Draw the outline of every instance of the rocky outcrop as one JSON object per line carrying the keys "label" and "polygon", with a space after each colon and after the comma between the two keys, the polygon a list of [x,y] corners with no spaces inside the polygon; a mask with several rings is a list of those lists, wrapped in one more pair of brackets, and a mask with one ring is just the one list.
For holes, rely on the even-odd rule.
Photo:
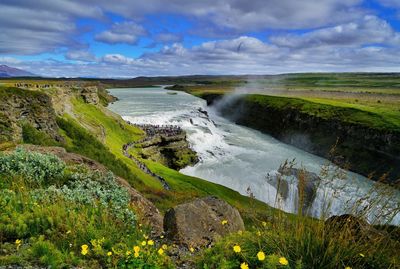
{"label": "rocky outcrop", "polygon": [[164,218],[164,229],[168,238],[178,244],[191,248],[202,247],[211,245],[219,238],[230,233],[245,229],[243,221],[237,209],[231,206],[226,202],[214,197],[204,197],[206,198],[197,199],[191,202],[179,205],[167,211]]}
{"label": "rocky outcrop", "polygon": [[[147,199],[142,195],[135,189],[131,187],[129,183],[123,178],[117,177],[117,181],[123,186],[127,189],[131,197],[131,201],[133,206],[136,210],[140,223],[147,225],[152,228],[151,234],[155,235],[160,235],[163,231],[163,218],[161,214],[154,204]],[[72,153],[67,152],[64,148],[60,147],[47,147],[32,145],[22,145],[27,150],[34,151],[42,153],[49,153],[55,155],[61,159],[65,162],[69,164],[81,164],[86,166],[91,170],[95,170],[105,172],[109,170],[101,164],[93,160],[78,154]]]}
{"label": "rocky outcrop", "polygon": [[83,98],[86,103],[97,105],[100,101],[98,93],[98,90],[96,86],[87,86],[89,87],[84,87],[80,92],[81,97]]}
{"label": "rocky outcrop", "polygon": [[141,128],[147,136],[143,139],[134,143],[141,148],[141,159],[149,159],[153,161],[158,162],[166,166],[176,170],[179,170],[189,165],[193,165],[198,162],[196,152],[192,150],[187,140],[186,132],[177,126],[169,125],[160,126],[156,125],[145,125],[134,125],[139,128]]}
{"label": "rocky outcrop", "polygon": [[[295,107],[288,106],[279,108],[267,102],[256,102],[244,96],[238,96],[227,102],[218,102],[218,109],[222,115],[237,123],[266,133],[282,141],[319,156],[333,160],[338,165],[366,176],[374,173],[372,180],[381,180],[382,174],[387,174],[385,183],[393,183],[400,178],[400,131],[390,130],[382,130],[355,123],[345,122],[333,117],[325,118],[301,112]],[[210,106],[222,98],[221,94],[206,94],[202,96]],[[343,108],[339,113],[352,113],[351,109]]]}
{"label": "rocky outcrop", "polygon": [[49,95],[38,91],[26,90],[15,88],[2,88],[0,91],[0,141],[20,141],[22,138],[22,124],[28,124],[40,131],[44,132],[57,141],[63,141],[62,137],[58,133],[58,126],[56,122],[56,115],[53,108],[51,99]]}

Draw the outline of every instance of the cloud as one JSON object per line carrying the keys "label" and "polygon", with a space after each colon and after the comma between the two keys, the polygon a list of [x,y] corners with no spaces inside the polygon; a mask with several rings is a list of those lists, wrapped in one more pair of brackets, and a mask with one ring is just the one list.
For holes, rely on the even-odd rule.
{"label": "cloud", "polygon": [[[83,45],[79,41],[80,30],[76,25],[78,18],[88,18],[98,20],[104,20],[109,13],[120,15],[129,21],[145,20],[147,15],[171,14],[184,16],[193,20],[193,29],[188,30],[197,35],[221,37],[233,37],[251,31],[256,31],[268,29],[297,29],[323,27],[330,24],[347,22],[361,17],[366,11],[360,6],[361,0],[284,0],[276,1],[254,0],[207,0],[199,1],[173,0],[166,2],[162,0],[133,1],[127,0],[114,1],[104,0],[55,0],[51,1],[43,0],[3,0],[0,4],[0,54],[36,54],[44,52],[53,52],[61,48],[79,49]],[[111,44],[121,43],[136,44],[141,36],[146,35],[145,30],[140,26],[132,22],[116,23],[108,30],[97,34],[96,40]],[[170,34],[161,34],[155,42],[164,43],[181,42],[178,37]],[[392,5],[397,1],[381,0]]]}
{"label": "cloud", "polygon": [[365,12],[360,6],[363,0],[301,0],[303,1],[293,0],[267,1],[263,0],[208,0],[198,1],[174,0],[166,2],[162,0],[132,1],[127,0],[115,2],[111,2],[103,0],[100,4],[103,8],[122,15],[129,18],[137,18],[147,14],[161,13],[178,14],[194,17],[205,22],[212,22],[215,27],[235,29],[241,31],[251,31],[263,29],[293,29],[325,26],[328,24],[347,21],[361,16]]}
{"label": "cloud", "polygon": [[95,36],[95,40],[98,41],[110,44],[124,43],[133,45],[137,43],[140,36],[147,35],[147,31],[141,26],[131,21],[125,21],[127,22],[117,23],[113,24],[110,30],[106,31],[100,33]]}
{"label": "cloud", "polygon": [[169,43],[178,43],[183,41],[183,37],[181,34],[177,34],[168,32],[163,32],[158,34],[153,38],[155,42],[160,43],[164,43],[162,44]]}
{"label": "cloud", "polygon": [[120,54],[107,54],[102,57],[102,61],[105,63],[112,64],[129,64],[134,62],[134,60],[133,58],[129,58],[124,56]]}
{"label": "cloud", "polygon": [[62,14],[58,15],[48,11],[40,10],[33,11],[27,8],[23,8],[5,5],[1,2],[0,7],[1,12],[0,21],[0,53],[7,54],[33,54],[52,51],[61,46],[67,45],[73,47],[79,44],[71,38],[70,40],[67,36],[77,32],[75,26],[68,17]]}
{"label": "cloud", "polygon": [[6,65],[8,64],[13,65],[21,63],[21,60],[11,57],[0,57],[0,64],[6,64]]}
{"label": "cloud", "polygon": [[94,54],[86,50],[72,50],[74,51],[69,51],[65,54],[65,58],[69,60],[81,61],[86,62],[91,62],[96,61],[96,58]]}
{"label": "cloud", "polygon": [[[13,54],[21,55],[48,52],[58,54],[65,54],[66,61],[47,60],[14,62],[16,67],[23,67],[29,71],[48,76],[83,76],[128,77],[143,75],[231,74],[256,74],[317,71],[400,71],[400,34],[386,21],[376,16],[371,16],[372,11],[364,9],[361,0],[282,0],[278,1],[266,0],[206,0],[200,1],[172,0],[167,2],[162,0],[133,1],[127,0],[114,1],[102,0],[52,0],[3,0],[0,4],[0,53],[8,57]],[[112,24],[105,31],[96,33],[95,37],[97,41],[109,44],[137,44],[143,36],[162,47],[157,51],[148,52],[138,57],[133,58],[125,56],[122,52],[105,51],[102,56],[96,57],[91,53],[88,45],[81,42],[88,37],[82,35],[85,25],[80,18],[90,18],[89,22],[100,21],[110,24],[115,15],[124,21]],[[154,25],[163,23],[150,21],[160,15],[178,16],[188,22],[187,27],[154,29]],[[271,30],[266,41],[251,36],[259,35],[261,30]],[[189,34],[193,38],[185,41],[198,44],[192,47],[183,46],[184,34]],[[393,7],[399,6],[395,0],[380,0],[382,4]],[[201,42],[200,36],[208,36],[207,40],[218,39],[213,41]],[[3,61],[13,61],[3,57]],[[150,27],[148,32],[143,25]]]}
{"label": "cloud", "polygon": [[293,34],[276,36],[271,36],[270,41],[277,46],[293,48],[303,48],[327,46],[343,47],[344,46],[357,46],[371,44],[400,45],[400,34],[394,31],[392,27],[385,21],[373,16],[366,16],[359,21],[338,25],[334,27],[323,28],[300,35]]}
{"label": "cloud", "polygon": [[385,6],[390,7],[396,8],[400,8],[400,2],[397,0],[379,0],[380,3]]}

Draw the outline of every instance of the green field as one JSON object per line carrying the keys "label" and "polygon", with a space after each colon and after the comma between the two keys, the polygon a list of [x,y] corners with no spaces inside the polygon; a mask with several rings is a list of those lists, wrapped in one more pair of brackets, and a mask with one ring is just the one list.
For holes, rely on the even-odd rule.
{"label": "green field", "polygon": [[[400,129],[400,74],[391,74],[345,73],[341,74],[335,73],[328,73],[326,74],[292,74],[263,77],[256,76],[238,81],[234,84],[222,85],[216,82],[204,85],[182,85],[182,89],[190,93],[198,96],[215,93],[219,94],[234,93],[240,93],[266,95],[281,97],[290,97],[290,99],[283,98],[280,100],[277,98],[273,99],[277,106],[283,102],[295,106],[301,106],[303,111],[313,114],[318,113],[325,117],[334,117],[346,110],[342,118],[350,122],[358,122],[367,124],[373,127],[393,129]],[[333,111],[337,107],[337,113]],[[320,109],[321,113],[316,112]]]}

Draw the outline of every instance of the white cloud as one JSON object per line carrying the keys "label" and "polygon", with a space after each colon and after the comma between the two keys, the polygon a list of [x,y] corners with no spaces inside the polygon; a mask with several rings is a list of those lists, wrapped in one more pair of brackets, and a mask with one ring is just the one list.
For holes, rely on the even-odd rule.
{"label": "white cloud", "polygon": [[71,60],[87,62],[91,62],[96,61],[96,58],[94,54],[86,50],[75,50],[71,51],[68,51],[65,56],[67,58],[65,59]]}
{"label": "white cloud", "polygon": [[[121,16],[128,20],[144,20],[146,15],[169,14],[180,14],[195,20],[194,29],[189,29],[194,33],[202,35],[229,36],[265,29],[293,29],[322,27],[332,23],[347,22],[359,17],[366,12],[359,6],[362,0],[282,0],[278,1],[266,0],[204,0],[200,1],[172,0],[167,2],[163,0],[134,1],[126,0],[113,1],[105,0],[2,0],[0,4],[0,54],[36,54],[44,52],[51,52],[64,47],[72,49],[79,49],[84,46],[76,39],[82,29],[77,29],[76,20],[80,18],[89,18],[105,21],[106,13],[113,13]],[[98,34],[96,40],[112,44],[119,43],[136,44],[139,37],[145,35],[143,28],[132,22],[113,25],[111,29]],[[165,34],[159,36],[155,42],[164,43],[180,42],[179,37]],[[385,1],[391,4],[390,0]]]}
{"label": "white cloud", "polygon": [[[24,67],[29,71],[47,76],[82,76],[129,77],[141,75],[229,74],[256,74],[317,71],[400,71],[400,35],[387,22],[375,16],[364,15],[369,12],[360,7],[362,0],[282,0],[278,1],[266,0],[206,0],[200,1],[172,0],[167,2],[162,0],[133,1],[127,0],[114,1],[102,0],[56,0],[52,1],[40,0],[3,0],[0,4],[0,54],[36,54],[44,52],[62,52],[66,58],[75,62],[43,61],[14,62],[15,67]],[[106,22],[105,18],[108,13],[120,15],[127,21],[112,24],[109,29],[95,35],[98,41],[114,44],[118,43],[135,44],[144,36],[152,38],[155,43],[166,45],[157,52],[148,52],[137,58],[132,58],[116,53],[107,53],[97,59],[79,39],[82,30],[77,27],[77,18],[90,18]],[[217,36],[221,40],[205,42],[193,47],[183,47],[181,35],[168,32],[168,28],[149,33],[138,22],[146,26],[146,15],[158,15],[161,14],[183,15],[192,22],[190,32],[199,35]],[[284,32],[289,29],[305,29],[309,32],[304,34],[274,35],[266,42],[245,34],[264,29],[270,29]],[[395,7],[398,2],[393,0],[380,0],[386,5]],[[2,60],[11,62],[12,58]]]}
{"label": "white cloud", "polygon": [[179,34],[176,34],[168,32],[163,32],[158,34],[153,38],[155,42],[162,43],[175,43],[182,42],[183,40],[183,36]]}
{"label": "white cloud", "polygon": [[358,21],[317,30],[300,35],[292,34],[288,35],[274,36],[270,38],[271,42],[277,46],[293,48],[301,48],[327,46],[341,47],[344,46],[357,46],[369,44],[400,45],[400,34],[394,31],[392,27],[385,21],[373,16],[365,16],[364,18]]}
{"label": "white cloud", "polygon": [[141,26],[131,21],[125,21],[127,22],[117,23],[113,24],[110,30],[106,31],[100,33],[95,36],[95,40],[106,43],[113,44],[121,43],[132,44],[136,44],[140,36],[143,36],[147,34],[146,30]]}
{"label": "white cloud", "polygon": [[8,56],[4,57],[0,57],[0,63],[2,64],[6,64],[6,65],[8,64],[13,65],[21,63],[21,60],[11,57],[7,57]]}
{"label": "white cloud", "polygon": [[396,8],[400,8],[400,1],[396,0],[379,0],[379,2],[385,6]]}
{"label": "white cloud", "polygon": [[157,13],[161,12],[168,13],[188,15],[207,22],[211,22],[217,27],[236,29],[242,31],[266,29],[292,29],[324,26],[330,23],[345,22],[358,17],[365,12],[359,5],[362,0],[292,0],[282,0],[278,1],[266,0],[205,0],[199,1],[173,0],[166,2],[162,0],[133,1],[125,0],[115,2],[111,2],[103,0],[101,4],[104,8],[131,18],[136,18],[151,13]]}

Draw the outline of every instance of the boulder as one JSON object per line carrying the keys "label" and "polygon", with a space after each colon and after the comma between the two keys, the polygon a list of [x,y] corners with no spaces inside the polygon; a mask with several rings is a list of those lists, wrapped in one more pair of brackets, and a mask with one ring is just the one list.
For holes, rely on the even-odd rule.
{"label": "boulder", "polygon": [[331,234],[334,236],[338,236],[346,238],[353,241],[367,241],[379,235],[379,232],[375,229],[366,221],[358,217],[349,214],[338,215],[332,216],[325,221],[325,228],[326,234]]}
{"label": "boulder", "polygon": [[183,246],[196,248],[199,247],[210,246],[221,237],[230,233],[245,229],[243,221],[238,210],[227,203],[215,197],[204,197],[206,198],[196,199],[191,202],[179,205],[167,211],[164,217],[164,230],[168,238],[178,244]]}
{"label": "boulder", "polygon": [[88,86],[90,87],[86,87],[81,90],[81,95],[85,102],[87,103],[96,105],[99,104],[100,100],[98,95],[98,91],[97,87],[93,86]]}

